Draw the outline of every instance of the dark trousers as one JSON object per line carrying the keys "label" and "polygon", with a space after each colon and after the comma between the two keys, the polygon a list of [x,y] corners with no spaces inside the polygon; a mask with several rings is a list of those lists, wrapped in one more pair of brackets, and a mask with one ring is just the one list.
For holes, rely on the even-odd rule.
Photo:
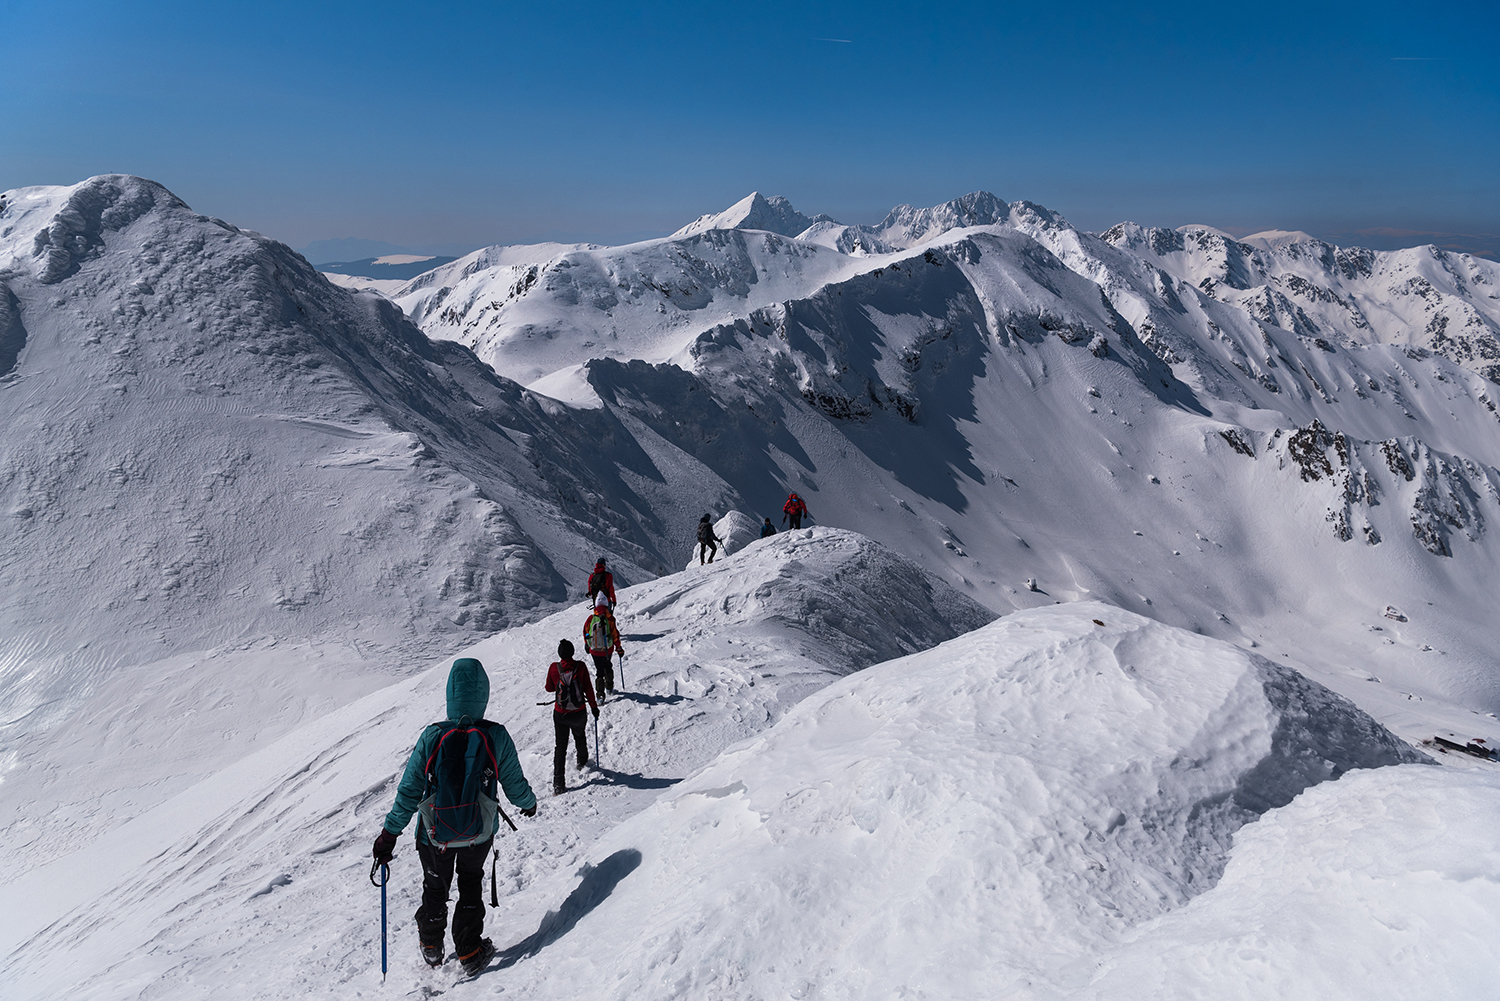
{"label": "dark trousers", "polygon": [[790,529],[795,530],[800,529],[803,515],[799,512],[790,512],[788,515],[790,522]]}
{"label": "dark trousers", "polygon": [[574,712],[553,712],[556,738],[556,744],[554,756],[554,788],[565,785],[564,773],[569,736],[570,732],[576,745],[576,760],[580,769],[588,763],[588,753],[586,739],[586,730],[587,710],[581,710]]}
{"label": "dark trousers", "polygon": [[479,947],[483,930],[485,909],[482,897],[483,865],[493,843],[492,838],[480,844],[442,851],[419,840],[416,845],[423,869],[422,903],[415,915],[420,943],[441,946],[447,926],[449,893],[456,869],[459,897],[452,921],[452,933],[456,955],[463,957]]}
{"label": "dark trousers", "polygon": [[704,541],[700,543],[700,566],[704,563],[705,552],[707,555],[707,562],[712,562],[717,550],[717,543]]}
{"label": "dark trousers", "polygon": [[603,692],[614,692],[614,675],[612,661],[612,653],[598,654],[590,652],[596,671],[596,691]]}

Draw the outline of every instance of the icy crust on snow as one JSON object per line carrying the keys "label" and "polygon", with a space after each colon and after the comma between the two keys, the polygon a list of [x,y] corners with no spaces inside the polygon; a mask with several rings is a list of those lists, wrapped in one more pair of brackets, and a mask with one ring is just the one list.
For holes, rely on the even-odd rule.
{"label": "icy crust on snow", "polygon": [[[639,851],[641,861],[576,927],[598,966],[576,970],[517,968],[515,987],[537,997],[572,992],[647,997],[941,997],[1052,996],[1087,983],[1097,951],[1215,886],[1236,830],[1308,788],[1349,771],[1424,759],[1343,698],[1253,654],[1096,603],[1017,613],[926,652],[878,665],[807,698],[770,731],[726,752],[642,814],[607,834],[590,854],[596,862]],[[625,942],[611,932],[625,926],[638,931]]]}
{"label": "icy crust on snow", "polygon": [[1351,775],[1309,791],[1236,834],[1234,851],[1217,886],[1179,910],[1143,927],[1127,944],[1101,958],[1094,982],[1071,997],[1114,1001],[1195,999],[1320,1001],[1331,998],[1485,997],[1494,991],[1494,971],[1500,962],[1500,854],[1493,835],[1500,823],[1500,779],[1493,772],[1412,767]]}

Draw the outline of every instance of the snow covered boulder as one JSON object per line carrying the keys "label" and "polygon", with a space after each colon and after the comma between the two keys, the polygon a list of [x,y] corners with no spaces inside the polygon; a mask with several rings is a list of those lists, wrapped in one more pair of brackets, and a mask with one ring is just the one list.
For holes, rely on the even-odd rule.
{"label": "snow covered boulder", "polygon": [[578,993],[620,996],[831,997],[841,998],[1049,996],[1086,985],[1099,955],[1138,925],[1187,903],[1219,880],[1236,830],[1312,786],[1352,770],[1424,759],[1341,697],[1289,670],[1231,645],[1094,602],[1017,613],[925,652],[874,666],[807,698],[770,730],[731,749],[650,809],[600,840],[596,857],[637,849],[643,861],[577,929],[595,948],[598,982],[571,984]]}
{"label": "snow covered boulder", "polygon": [[[761,523],[751,516],[737,510],[731,510],[713,524],[715,536],[723,541],[719,543],[715,560],[721,559],[730,554],[739,552],[760,537]],[[698,545],[695,541],[686,566],[690,568],[698,565]]]}

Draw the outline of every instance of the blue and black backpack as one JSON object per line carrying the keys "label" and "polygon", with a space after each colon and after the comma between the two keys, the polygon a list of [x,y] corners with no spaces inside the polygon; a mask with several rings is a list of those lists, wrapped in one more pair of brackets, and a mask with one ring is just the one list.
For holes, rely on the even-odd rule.
{"label": "blue and black backpack", "polygon": [[445,721],[433,725],[441,731],[425,767],[426,791],[418,809],[429,844],[441,851],[483,843],[493,836],[499,809],[497,797],[498,764],[493,743],[487,729],[495,724],[481,720],[473,723]]}

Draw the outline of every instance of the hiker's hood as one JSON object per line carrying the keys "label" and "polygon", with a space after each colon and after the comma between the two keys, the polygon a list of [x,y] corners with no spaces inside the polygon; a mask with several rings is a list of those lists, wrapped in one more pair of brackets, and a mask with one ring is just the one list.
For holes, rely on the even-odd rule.
{"label": "hiker's hood", "polygon": [[454,662],[448,679],[446,693],[448,719],[457,721],[466,715],[475,721],[484,717],[489,695],[489,679],[480,661],[472,658],[459,658]]}

